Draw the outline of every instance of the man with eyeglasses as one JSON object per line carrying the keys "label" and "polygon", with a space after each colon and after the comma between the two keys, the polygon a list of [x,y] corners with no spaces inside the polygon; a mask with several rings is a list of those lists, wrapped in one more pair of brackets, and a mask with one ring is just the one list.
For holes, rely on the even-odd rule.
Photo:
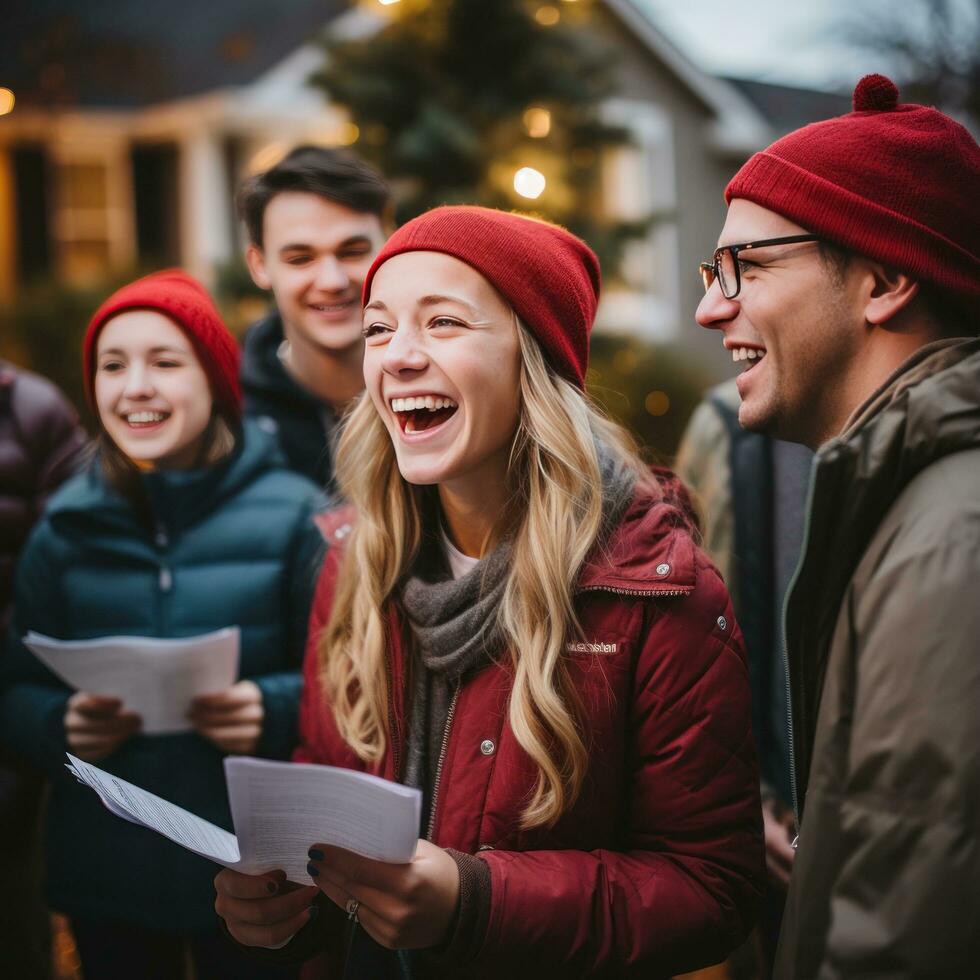
{"label": "man with eyeglasses", "polygon": [[696,315],[701,326],[718,330],[737,364],[741,426],[815,449],[802,554],[785,607],[793,791],[800,836],[774,975],[785,980],[873,977],[957,978],[976,974],[980,960],[980,923],[975,902],[980,874],[980,370],[980,147],[963,127],[935,109],[899,103],[896,86],[882,76],[867,76],[856,86],[853,113],[797,130],[750,159],[727,186],[728,215],[712,260],[701,265],[706,292]]}

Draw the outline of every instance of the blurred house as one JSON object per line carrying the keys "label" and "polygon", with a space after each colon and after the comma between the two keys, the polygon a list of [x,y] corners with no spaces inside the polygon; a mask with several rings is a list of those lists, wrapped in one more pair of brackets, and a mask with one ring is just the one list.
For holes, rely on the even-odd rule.
{"label": "blurred house", "polygon": [[[0,302],[13,299],[21,285],[38,278],[77,283],[98,281],[112,270],[180,264],[210,283],[243,247],[233,208],[233,191],[241,176],[271,165],[298,141],[343,145],[357,137],[346,116],[306,82],[324,56],[312,39],[326,28],[355,35],[371,32],[378,23],[367,0],[352,8],[341,0],[173,0],[157,5],[37,0],[0,34],[0,82],[18,98],[14,111],[0,118]],[[631,127],[636,145],[613,152],[605,163],[601,206],[623,219],[657,215],[648,237],[631,245],[623,265],[625,285],[605,291],[600,325],[690,347],[723,369],[721,345],[691,324],[701,290],[695,267],[711,252],[724,216],[723,186],[743,159],[781,133],[807,122],[848,110],[847,101],[837,96],[714,77],[696,68],[630,0],[592,0],[596,29],[607,35],[619,51],[619,93],[604,107],[609,119]]]}

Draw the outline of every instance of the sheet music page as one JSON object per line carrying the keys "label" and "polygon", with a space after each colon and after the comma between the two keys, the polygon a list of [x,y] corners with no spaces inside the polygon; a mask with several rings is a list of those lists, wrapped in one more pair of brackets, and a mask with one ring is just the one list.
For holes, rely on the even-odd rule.
{"label": "sheet music page", "polygon": [[53,672],[73,688],[95,694],[118,696],[126,709],[134,711],[142,717],[141,734],[179,733],[193,730],[186,716],[193,697],[228,689],[238,678],[240,630],[235,626],[204,635],[176,639],[118,636],[79,641],[62,641],[31,632],[22,641]]}
{"label": "sheet music page", "polygon": [[184,848],[225,866],[238,868],[240,859],[238,841],[234,835],[178,806],[92,765],[68,753],[71,765],[67,767],[77,778],[96,792],[107,808],[116,815],[161,834]]}
{"label": "sheet music page", "polygon": [[224,762],[234,824],[242,855],[239,870],[255,874],[282,867],[290,880],[305,885],[313,882],[306,872],[308,847],[317,842],[335,845],[378,860],[401,864],[410,861],[416,851],[421,809],[421,794],[418,790],[352,770],[308,764],[274,762],[244,757],[229,757]]}

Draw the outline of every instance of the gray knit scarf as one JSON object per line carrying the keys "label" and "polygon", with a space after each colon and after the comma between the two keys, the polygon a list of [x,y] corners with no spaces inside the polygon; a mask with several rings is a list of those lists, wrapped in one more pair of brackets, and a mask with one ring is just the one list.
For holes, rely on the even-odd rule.
{"label": "gray knit scarf", "polygon": [[[511,542],[505,539],[494,551],[458,580],[453,580],[441,542],[438,514],[432,514],[426,522],[427,528],[418,560],[401,592],[401,604],[412,628],[417,652],[412,671],[411,707],[404,776],[405,784],[424,789],[426,822],[451,701],[463,678],[485,666],[503,651],[503,637],[498,615],[510,564]],[[603,536],[619,523],[633,496],[634,478],[601,444],[597,444],[603,488]]]}

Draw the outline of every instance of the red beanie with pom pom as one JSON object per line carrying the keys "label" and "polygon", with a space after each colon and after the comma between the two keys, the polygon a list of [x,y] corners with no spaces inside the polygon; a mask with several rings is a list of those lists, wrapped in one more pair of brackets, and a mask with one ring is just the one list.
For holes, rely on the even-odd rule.
{"label": "red beanie with pom pom", "polygon": [[226,327],[212,299],[202,284],[181,269],[171,269],[149,275],[123,287],[109,297],[98,309],[88,325],[83,344],[83,367],[86,397],[94,409],[94,382],[97,340],[102,327],[113,317],[128,310],[147,309],[158,311],[172,319],[188,337],[209,380],[214,401],[225,416],[236,421],[240,420],[242,411],[242,395],[239,379],[240,351],[237,343]]}
{"label": "red beanie with pom pom", "polygon": [[829,242],[887,264],[922,281],[958,294],[967,309],[980,310],[980,147],[964,127],[936,109],[913,104],[900,104],[897,86],[881,74],[863,77],[854,90],[852,113],[801,128],[756,154],[739,170],[726,189],[726,201],[741,197],[782,215]]}

